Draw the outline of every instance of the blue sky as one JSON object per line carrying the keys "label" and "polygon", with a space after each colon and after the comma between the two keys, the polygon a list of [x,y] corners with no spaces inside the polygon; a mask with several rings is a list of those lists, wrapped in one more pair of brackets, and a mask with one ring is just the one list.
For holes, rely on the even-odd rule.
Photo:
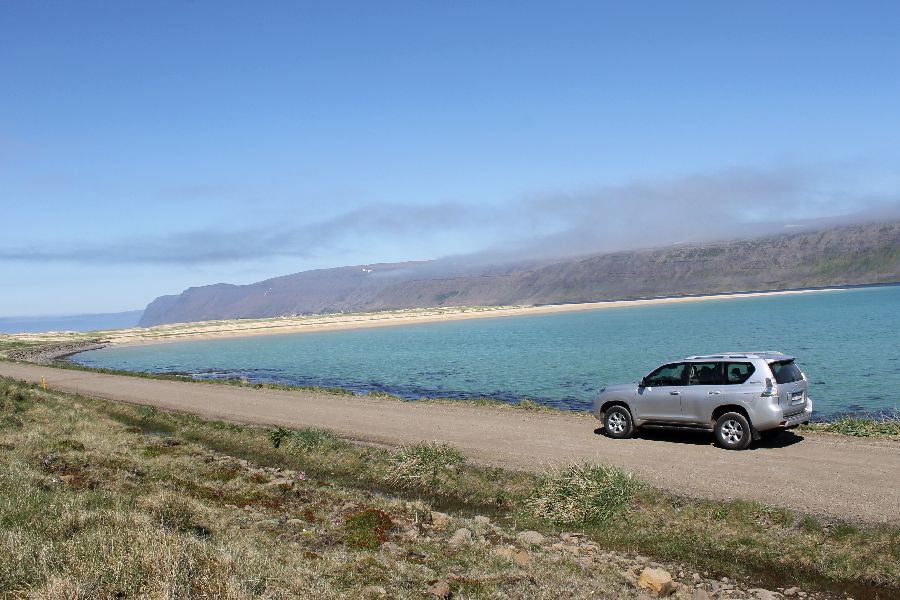
{"label": "blue sky", "polygon": [[0,2],[0,197],[3,227],[0,239],[0,316],[118,311],[142,307],[157,295],[220,281],[244,283],[311,268],[489,252],[507,256],[573,253],[740,234],[759,224],[897,211],[900,197],[900,44],[897,40],[900,6],[895,2],[545,2],[196,2]]}

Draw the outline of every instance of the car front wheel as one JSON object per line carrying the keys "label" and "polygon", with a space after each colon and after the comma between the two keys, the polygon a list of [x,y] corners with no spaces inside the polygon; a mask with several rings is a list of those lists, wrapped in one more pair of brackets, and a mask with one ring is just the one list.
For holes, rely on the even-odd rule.
{"label": "car front wheel", "polygon": [[607,436],[616,439],[621,439],[629,437],[632,433],[633,429],[632,419],[629,411],[624,406],[613,406],[608,409],[604,416],[604,428]]}
{"label": "car front wheel", "polygon": [[745,416],[736,412],[728,412],[719,417],[715,426],[715,435],[717,443],[723,448],[731,450],[741,450],[747,448],[750,444],[752,440],[752,434],[749,422]]}

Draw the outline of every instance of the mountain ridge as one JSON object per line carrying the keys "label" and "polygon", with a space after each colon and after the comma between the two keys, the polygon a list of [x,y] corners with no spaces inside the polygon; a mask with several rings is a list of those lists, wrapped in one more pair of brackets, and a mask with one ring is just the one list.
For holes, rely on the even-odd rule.
{"label": "mountain ridge", "polygon": [[741,240],[680,245],[590,255],[574,258],[473,267],[463,262],[425,261],[360,265],[305,271],[244,285],[222,283],[189,288],[180,294],[159,297],[148,305],[140,321],[141,326],[216,319],[273,317],[284,315],[468,305],[553,304],[649,297],[884,283],[900,282],[900,220],[891,222],[850,225]]}

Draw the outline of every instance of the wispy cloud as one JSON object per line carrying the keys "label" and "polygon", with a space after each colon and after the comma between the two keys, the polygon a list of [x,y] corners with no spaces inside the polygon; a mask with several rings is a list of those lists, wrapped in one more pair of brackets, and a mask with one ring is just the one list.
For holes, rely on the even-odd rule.
{"label": "wispy cloud", "polygon": [[[35,262],[69,262],[91,264],[223,264],[279,257],[310,257],[343,248],[363,249],[374,240],[388,238],[397,243],[409,242],[419,249],[432,236],[448,235],[484,241],[459,250],[459,255],[480,251],[480,259],[542,258],[771,233],[792,225],[816,222],[844,222],[872,217],[873,211],[886,218],[900,217],[900,193],[866,190],[840,185],[828,170],[795,168],[762,170],[740,169],[668,179],[598,187],[571,192],[540,194],[491,208],[459,202],[428,204],[379,203],[355,207],[328,219],[312,222],[290,222],[221,230],[206,229],[98,243],[73,243],[54,246],[0,248],[0,260]],[[187,191],[204,195],[208,189]]]}

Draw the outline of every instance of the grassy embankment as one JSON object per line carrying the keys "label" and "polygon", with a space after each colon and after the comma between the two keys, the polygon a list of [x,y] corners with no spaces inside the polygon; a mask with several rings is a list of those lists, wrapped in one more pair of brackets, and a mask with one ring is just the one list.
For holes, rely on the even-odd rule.
{"label": "grassy embankment", "polygon": [[[542,476],[469,466],[454,448],[426,443],[393,451],[350,444],[323,430],[276,430],[206,421],[199,418],[41,390],[0,379],[0,592],[14,596],[33,594],[61,598],[133,595],[236,597],[294,595],[319,598],[361,594],[366,586],[382,587],[390,597],[419,597],[427,588],[445,580],[459,597],[485,597],[497,594],[542,597],[635,594],[635,570],[610,550],[637,552],[694,569],[733,576],[774,572],[782,584],[848,585],[863,582],[900,590],[900,530],[890,526],[870,527],[824,521],[755,503],[689,500],[659,492],[614,469],[589,465],[549,472]],[[515,539],[516,529],[535,528],[548,536],[548,544],[533,546]],[[586,534],[580,538],[551,546],[561,530]],[[450,545],[451,533],[464,526],[473,536]],[[449,524],[432,521],[431,509],[450,512]]]}

